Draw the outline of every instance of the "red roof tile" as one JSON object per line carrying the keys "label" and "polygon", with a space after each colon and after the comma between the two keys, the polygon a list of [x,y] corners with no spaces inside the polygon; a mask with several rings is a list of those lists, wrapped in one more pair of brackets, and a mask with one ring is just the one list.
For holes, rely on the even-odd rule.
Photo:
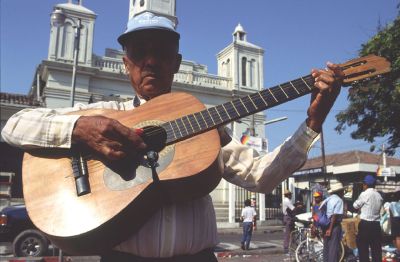
{"label": "red roof tile", "polygon": [[40,102],[36,100],[31,96],[19,94],[15,94],[7,93],[0,92],[0,102],[3,103],[14,104],[30,106],[40,106]]}

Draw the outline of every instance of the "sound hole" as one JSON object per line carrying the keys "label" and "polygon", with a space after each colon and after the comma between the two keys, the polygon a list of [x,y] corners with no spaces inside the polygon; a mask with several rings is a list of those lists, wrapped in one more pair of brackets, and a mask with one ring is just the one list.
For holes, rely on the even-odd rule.
{"label": "sound hole", "polygon": [[153,126],[147,126],[143,127],[144,132],[142,136],[143,139],[148,146],[148,150],[150,151],[151,150],[159,152],[165,147],[165,143],[167,139],[167,134],[165,130],[159,126]]}
{"label": "sound hole", "polygon": [[[145,165],[145,161],[138,163],[131,163],[126,166],[121,165],[116,168],[109,165],[105,167],[103,175],[104,182],[107,187],[112,190],[123,190],[148,182],[152,182],[152,176],[151,169]],[[172,161],[175,153],[174,145],[165,146],[167,135],[166,131],[162,127],[157,126],[158,122],[152,121],[154,123],[143,122],[134,128],[143,128],[144,132],[142,136],[143,139],[148,146],[148,150],[153,150],[159,152],[159,156],[158,165],[156,169],[159,175],[162,171],[167,168]]]}

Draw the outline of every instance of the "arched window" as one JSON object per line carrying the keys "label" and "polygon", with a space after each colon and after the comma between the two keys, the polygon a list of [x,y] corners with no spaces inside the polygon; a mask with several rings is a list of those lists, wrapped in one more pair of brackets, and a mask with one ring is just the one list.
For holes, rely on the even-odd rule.
{"label": "arched window", "polygon": [[61,57],[67,59],[73,59],[73,55],[74,35],[74,30],[72,24],[67,22],[63,27],[62,47],[61,48]]}
{"label": "arched window", "polygon": [[226,77],[231,77],[231,72],[230,59],[227,59],[226,66],[225,64],[226,68]]}
{"label": "arched window", "polygon": [[246,86],[246,79],[247,71],[246,73],[247,63],[247,59],[246,57],[242,57],[242,86]]}
{"label": "arched window", "polygon": [[240,32],[238,33],[239,37],[239,40],[243,41],[244,39],[244,33]]}

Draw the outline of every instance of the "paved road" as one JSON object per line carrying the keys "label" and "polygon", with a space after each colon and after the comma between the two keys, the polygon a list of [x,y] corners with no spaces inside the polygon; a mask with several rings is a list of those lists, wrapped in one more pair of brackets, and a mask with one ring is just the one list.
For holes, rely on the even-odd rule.
{"label": "paved road", "polygon": [[250,246],[250,250],[243,251],[240,247],[240,241],[241,233],[240,229],[234,230],[231,229],[226,231],[222,230],[219,233],[220,243],[216,248],[216,254],[218,257],[218,261],[222,261],[231,262],[240,261],[259,262],[263,261],[280,262],[284,261],[286,262],[295,261],[295,259],[283,254],[283,234],[281,226],[275,228],[263,229],[259,229],[254,232]]}
{"label": "paved road", "polygon": [[[262,228],[255,231],[251,242],[250,249],[245,251],[240,249],[240,240],[242,232],[240,228],[234,229],[219,229],[219,236],[220,244],[216,247],[215,251],[219,261],[233,262],[238,261],[247,261],[251,262],[266,261],[278,262],[287,261],[295,261],[282,253],[283,249],[282,245],[283,233],[281,227],[271,227],[267,228]],[[0,261],[6,261],[14,258],[11,255],[10,243],[0,243]],[[71,257],[71,261],[98,262],[100,258],[96,257]]]}

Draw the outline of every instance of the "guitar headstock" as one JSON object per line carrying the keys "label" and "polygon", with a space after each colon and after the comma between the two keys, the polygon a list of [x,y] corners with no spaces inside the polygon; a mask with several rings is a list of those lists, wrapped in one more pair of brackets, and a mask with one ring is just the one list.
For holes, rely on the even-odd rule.
{"label": "guitar headstock", "polygon": [[340,65],[345,75],[343,82],[343,86],[348,86],[352,84],[361,80],[367,79],[371,79],[377,76],[387,73],[391,70],[390,66],[390,62],[388,62],[385,58],[374,55],[369,55],[355,59],[354,59]]}

